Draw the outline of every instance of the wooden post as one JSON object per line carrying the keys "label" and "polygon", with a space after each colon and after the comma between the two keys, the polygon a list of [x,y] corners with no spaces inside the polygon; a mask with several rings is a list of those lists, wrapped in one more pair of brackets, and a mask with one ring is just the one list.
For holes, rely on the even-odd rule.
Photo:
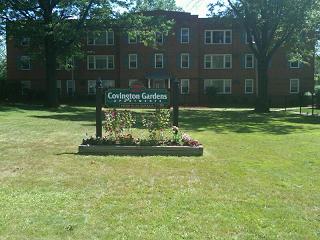
{"label": "wooden post", "polygon": [[173,115],[173,125],[178,127],[179,125],[179,97],[180,93],[179,89],[180,83],[178,79],[175,79],[173,82]]}
{"label": "wooden post", "polygon": [[96,81],[96,137],[98,138],[102,138],[102,82],[100,78]]}

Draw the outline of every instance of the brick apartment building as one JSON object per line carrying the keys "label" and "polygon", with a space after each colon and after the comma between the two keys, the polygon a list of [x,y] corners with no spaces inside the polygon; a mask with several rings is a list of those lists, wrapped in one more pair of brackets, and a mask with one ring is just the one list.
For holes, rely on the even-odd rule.
{"label": "brick apartment building", "polygon": [[[95,79],[102,78],[104,87],[127,88],[133,84],[139,84],[149,88],[170,88],[170,84],[173,78],[179,79],[181,83],[181,100],[184,105],[204,105],[208,103],[208,95],[205,91],[210,87],[215,87],[218,96],[223,96],[223,99],[252,98],[256,97],[256,78],[255,59],[247,43],[247,37],[243,29],[236,22],[226,20],[220,21],[209,18],[200,18],[189,13],[164,11],[158,11],[154,14],[160,14],[175,20],[175,25],[168,36],[164,36],[159,32],[156,37],[157,49],[144,46],[137,37],[119,36],[116,31],[103,31],[97,36],[89,32],[84,47],[87,58],[75,60],[74,69],[58,69],[58,79],[57,87],[61,97],[75,95],[82,97],[95,94]],[[312,91],[314,87],[314,63],[306,64],[288,61],[288,52],[281,48],[272,59],[269,69],[269,92],[272,97],[280,99],[284,96],[296,96],[301,92]],[[13,39],[7,40],[8,82],[21,82],[23,92],[26,89],[45,90],[45,77],[44,64],[35,61],[25,54],[24,49],[29,43],[30,39],[25,37],[18,48]]]}

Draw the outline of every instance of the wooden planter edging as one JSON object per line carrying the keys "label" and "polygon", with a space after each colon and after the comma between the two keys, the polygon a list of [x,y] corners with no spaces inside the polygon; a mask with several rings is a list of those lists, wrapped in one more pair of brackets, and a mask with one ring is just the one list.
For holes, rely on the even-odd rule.
{"label": "wooden planter edging", "polygon": [[179,146],[129,146],[113,145],[109,146],[97,145],[79,145],[79,153],[81,154],[114,155],[124,155],[147,156],[159,155],[166,156],[203,156],[203,147],[201,144],[199,147]]}

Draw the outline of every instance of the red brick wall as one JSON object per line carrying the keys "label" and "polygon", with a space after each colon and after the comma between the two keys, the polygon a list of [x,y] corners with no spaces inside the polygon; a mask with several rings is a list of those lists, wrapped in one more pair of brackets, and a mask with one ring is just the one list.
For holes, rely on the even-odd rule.
{"label": "red brick wall", "polygon": [[[165,36],[163,46],[159,46],[159,49],[155,49],[138,44],[128,44],[128,40],[126,36],[120,36],[115,32],[115,46],[88,46],[84,42],[84,51],[89,55],[115,55],[115,70],[87,70],[87,58],[77,60],[74,75],[77,93],[83,95],[87,94],[87,80],[95,80],[100,77],[105,80],[116,80],[116,87],[127,88],[129,79],[138,79],[147,85],[146,73],[151,73],[159,70],[152,68],[153,56],[154,53],[164,53],[165,67],[163,71],[179,79],[190,79],[190,93],[181,96],[182,103],[188,105],[193,105],[206,104],[208,98],[204,94],[204,79],[232,79],[232,92],[229,96],[251,96],[244,93],[244,85],[245,79],[256,79],[256,71],[253,69],[244,69],[241,62],[241,59],[245,53],[251,53],[249,46],[245,44],[243,31],[237,23],[225,21],[221,22],[212,19],[202,18],[186,13],[165,12],[169,19],[173,18],[175,21],[175,25],[169,36]],[[271,96],[282,96],[289,95],[290,78],[300,78],[300,91],[312,91],[314,87],[313,73],[314,75],[314,66],[312,62],[310,65],[305,64],[299,69],[289,69],[285,49],[280,49],[273,58],[270,66],[269,75],[270,80],[269,85],[269,92]],[[24,80],[30,80],[33,89],[45,89],[45,74],[43,61],[39,60],[32,60],[32,70],[18,70],[17,65],[17,58],[23,54],[24,50],[15,46],[13,38],[7,41],[8,61],[8,80],[12,82],[16,82]],[[212,70],[208,70],[204,69],[204,54],[232,54],[232,69]],[[218,30],[222,29],[232,29],[232,44],[216,44],[208,45],[204,44],[204,30]],[[190,69],[180,69],[180,53],[190,53],[191,59]],[[62,80],[62,92],[65,93],[66,84],[66,80],[70,80],[72,73],[62,70],[58,70],[57,79]],[[180,29],[187,26],[190,30],[190,44],[180,44]],[[138,53],[138,69],[128,69],[128,53]],[[164,14],[163,11],[157,14]]]}

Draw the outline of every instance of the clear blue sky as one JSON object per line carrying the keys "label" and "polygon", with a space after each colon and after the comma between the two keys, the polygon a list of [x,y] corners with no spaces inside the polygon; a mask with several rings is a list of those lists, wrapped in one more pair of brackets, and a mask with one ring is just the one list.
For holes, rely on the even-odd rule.
{"label": "clear blue sky", "polygon": [[214,0],[176,0],[176,4],[181,7],[187,12],[191,12],[193,14],[199,15],[199,17],[206,17],[206,15],[208,11],[207,5],[210,3],[214,2]]}

